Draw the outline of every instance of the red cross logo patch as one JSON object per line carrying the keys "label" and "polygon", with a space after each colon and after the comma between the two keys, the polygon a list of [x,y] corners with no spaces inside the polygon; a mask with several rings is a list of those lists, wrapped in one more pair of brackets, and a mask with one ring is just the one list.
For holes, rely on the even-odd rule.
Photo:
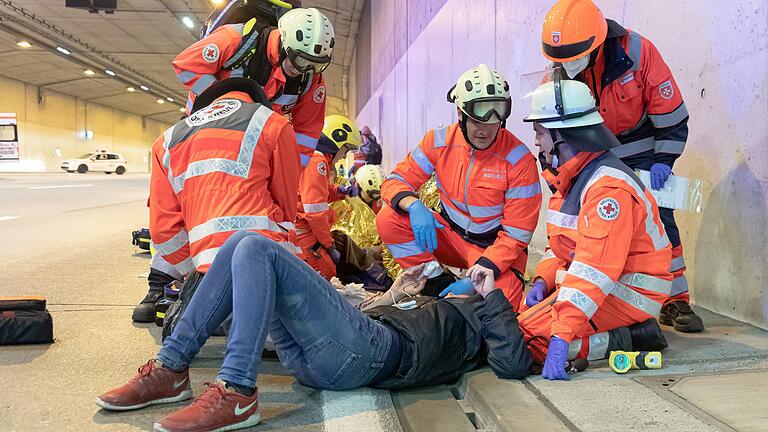
{"label": "red cross logo patch", "polygon": [[202,56],[204,60],[209,63],[215,63],[219,58],[220,51],[216,44],[207,44],[202,50]]}
{"label": "red cross logo patch", "polygon": [[618,201],[613,198],[604,198],[598,203],[597,207],[597,211],[598,215],[601,219],[610,221],[615,219],[619,216],[620,212],[620,207]]}
{"label": "red cross logo patch", "polygon": [[552,41],[554,45],[558,45],[560,43],[561,37],[561,33],[559,32],[554,32],[553,30],[552,35]]}
{"label": "red cross logo patch", "polygon": [[670,99],[673,97],[674,93],[674,88],[672,85],[670,80],[667,80],[659,86],[659,92],[661,97],[665,99]]}

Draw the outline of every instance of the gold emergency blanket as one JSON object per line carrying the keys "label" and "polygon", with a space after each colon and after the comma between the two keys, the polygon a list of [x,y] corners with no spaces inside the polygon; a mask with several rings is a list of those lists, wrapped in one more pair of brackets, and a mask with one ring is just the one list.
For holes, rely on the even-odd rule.
{"label": "gold emergency blanket", "polygon": [[[382,245],[375,225],[375,215],[368,205],[358,198],[346,198],[346,199],[332,203],[331,208],[337,213],[338,219],[332,229],[342,231],[348,235],[361,247],[370,247],[381,246],[382,250],[383,264],[391,278],[395,280],[401,274],[402,270],[386,246]],[[418,193],[419,198],[427,207],[439,212],[441,207],[436,181],[434,176],[421,187]],[[343,183],[343,179],[337,179],[337,183]]]}

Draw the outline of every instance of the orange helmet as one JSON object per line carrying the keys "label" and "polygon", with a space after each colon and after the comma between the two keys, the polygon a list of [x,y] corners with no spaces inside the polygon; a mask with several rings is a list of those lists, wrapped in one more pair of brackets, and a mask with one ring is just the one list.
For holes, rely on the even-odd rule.
{"label": "orange helmet", "polygon": [[569,62],[580,58],[590,53],[596,49],[605,41],[607,33],[607,23],[601,11],[591,0],[559,0],[546,15],[542,30],[542,50],[545,57],[554,62]]}

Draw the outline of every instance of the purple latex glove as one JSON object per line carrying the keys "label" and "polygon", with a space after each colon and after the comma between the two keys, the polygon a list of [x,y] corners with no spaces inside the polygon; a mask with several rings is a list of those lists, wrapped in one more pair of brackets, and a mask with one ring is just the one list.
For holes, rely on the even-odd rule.
{"label": "purple latex glove", "polygon": [[672,168],[665,164],[660,163],[656,163],[651,166],[650,170],[651,188],[654,190],[659,190],[663,188],[666,182],[671,174]]}
{"label": "purple latex glove", "polygon": [[535,305],[542,301],[545,297],[547,288],[544,280],[539,278],[535,280],[533,286],[526,295],[525,300],[525,304],[530,307]]}
{"label": "purple latex glove", "polygon": [[551,380],[568,380],[571,378],[566,371],[567,357],[569,347],[569,343],[556,336],[552,336],[550,342],[549,347],[542,371],[543,378]]}
{"label": "purple latex glove", "polygon": [[460,295],[471,295],[475,294],[475,290],[472,282],[470,278],[464,278],[456,281],[451,284],[442,291],[439,295],[440,298],[444,297],[449,294]]}

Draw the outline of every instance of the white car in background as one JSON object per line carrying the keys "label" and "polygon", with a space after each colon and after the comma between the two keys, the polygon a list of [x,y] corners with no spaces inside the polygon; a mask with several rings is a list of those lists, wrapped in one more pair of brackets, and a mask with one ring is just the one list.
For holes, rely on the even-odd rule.
{"label": "white car in background", "polygon": [[61,165],[62,169],[70,173],[76,172],[85,173],[89,171],[95,171],[104,172],[108,174],[115,173],[122,176],[126,171],[127,162],[121,154],[103,151],[86,154],[76,159],[71,159],[63,161]]}

